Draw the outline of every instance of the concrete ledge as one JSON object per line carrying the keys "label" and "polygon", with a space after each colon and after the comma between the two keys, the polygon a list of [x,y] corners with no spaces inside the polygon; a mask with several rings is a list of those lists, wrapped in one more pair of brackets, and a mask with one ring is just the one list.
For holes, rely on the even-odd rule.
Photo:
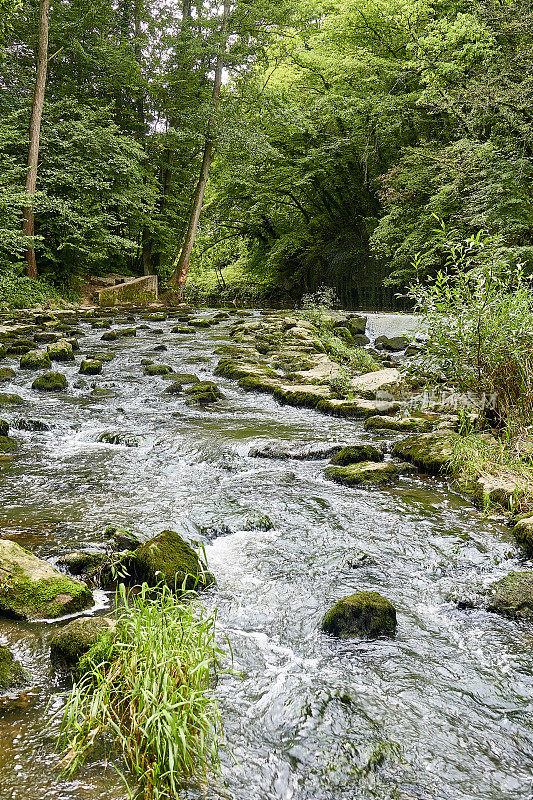
{"label": "concrete ledge", "polygon": [[104,288],[95,292],[96,297],[96,301],[99,306],[113,306],[126,303],[146,304],[153,302],[158,299],[158,280],[157,276],[153,275],[138,278],[127,282]]}

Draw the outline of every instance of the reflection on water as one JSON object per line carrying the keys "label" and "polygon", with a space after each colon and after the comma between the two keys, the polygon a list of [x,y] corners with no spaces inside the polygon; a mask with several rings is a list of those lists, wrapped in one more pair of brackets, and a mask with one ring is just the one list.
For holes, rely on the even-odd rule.
{"label": "reflection on water", "polygon": [[[205,541],[210,566],[218,578],[218,589],[205,601],[218,607],[220,636],[229,635],[239,676],[228,676],[217,686],[230,753],[223,753],[223,786],[211,791],[213,797],[227,796],[240,800],[353,800],[357,799],[532,800],[533,628],[485,613],[458,611],[448,597],[491,581],[515,567],[505,527],[484,517],[440,483],[411,477],[386,490],[351,490],[323,480],[323,463],[249,459],[249,449],[277,440],[303,444],[331,441],[350,443],[370,439],[359,423],[278,405],[270,396],[246,394],[229,381],[219,380],[226,398],[215,409],[190,409],[179,395],[164,395],[165,379],[145,376],[139,360],[148,356],[203,378],[212,378],[216,347],[227,340],[227,324],[189,336],[172,335],[172,320],[138,332],[136,339],[105,343],[116,355],[95,382],[115,394],[105,399],[90,399],[91,379],[77,389],[77,366],[64,366],[71,388],[63,398],[33,395],[30,375],[21,371],[4,391],[15,391],[30,400],[24,415],[47,422],[49,433],[13,432],[21,443],[20,454],[0,466],[0,525],[3,533],[45,558],[99,542],[106,524],[130,526],[147,538],[171,526],[200,542],[202,527],[224,523],[232,533]],[[0,797],[12,800],[120,800],[126,796],[122,782],[100,752],[74,780],[61,779],[56,768],[57,711],[69,682],[51,672],[47,644],[54,625],[23,624],[0,621],[0,641],[10,645],[32,676],[32,689],[0,704]],[[399,629],[395,640],[336,642],[319,633],[320,617],[333,601],[358,589],[374,589],[388,596],[398,609]],[[107,430],[135,433],[142,441],[135,449],[98,443],[98,435]],[[252,509],[267,513],[275,525],[271,531],[243,531],[245,520]],[[102,349],[101,333],[83,323],[82,353]],[[375,335],[400,333],[391,320]],[[149,353],[164,339],[168,352]]]}

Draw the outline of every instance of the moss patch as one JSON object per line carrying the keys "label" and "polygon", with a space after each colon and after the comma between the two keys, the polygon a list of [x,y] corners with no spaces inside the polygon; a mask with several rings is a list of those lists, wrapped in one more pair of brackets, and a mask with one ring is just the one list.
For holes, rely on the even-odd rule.
{"label": "moss patch", "polygon": [[50,372],[35,379],[32,384],[32,389],[40,391],[64,391],[67,387],[67,380],[65,375],[57,372]]}
{"label": "moss patch", "polygon": [[411,436],[396,443],[393,448],[393,454],[405,460],[430,473],[436,474],[449,472],[452,453],[450,434],[429,433]]}
{"label": "moss patch", "polygon": [[114,622],[106,617],[88,617],[71,621],[56,632],[50,642],[50,655],[53,662],[63,664],[69,667],[76,667],[81,657],[100,641],[103,637],[114,629]]}
{"label": "moss patch", "polygon": [[21,405],[25,403],[24,399],[18,395],[12,394],[0,393],[0,407],[7,407],[17,405]]}

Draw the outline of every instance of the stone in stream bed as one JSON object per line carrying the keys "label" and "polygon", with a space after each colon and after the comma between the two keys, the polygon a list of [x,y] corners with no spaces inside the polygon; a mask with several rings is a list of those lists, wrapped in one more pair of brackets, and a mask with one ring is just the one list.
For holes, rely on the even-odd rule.
{"label": "stone in stream bed", "polygon": [[52,662],[56,665],[63,665],[69,668],[75,668],[83,656],[107,634],[112,634],[116,626],[115,621],[107,617],[100,616],[98,617],[85,617],[71,621],[55,632],[50,643],[50,655]]}
{"label": "stone in stream bed", "polygon": [[31,432],[43,432],[50,431],[50,427],[45,423],[39,420],[20,418],[14,423],[14,427],[20,430]]}
{"label": "stone in stream bed", "polygon": [[330,458],[343,449],[342,445],[299,447],[293,447],[283,443],[262,446],[262,448],[252,448],[248,453],[248,457],[285,460],[291,459],[298,460],[320,460]]}
{"label": "stone in stream bed", "polygon": [[183,335],[188,334],[193,334],[195,331],[189,327],[178,325],[174,326],[171,330],[172,333],[177,334]]}
{"label": "stone in stream bed", "polygon": [[49,345],[48,346],[47,351],[50,360],[63,362],[68,361],[74,361],[74,350],[71,342],[70,342],[65,339],[61,339],[54,343]]}
{"label": "stone in stream bed", "polygon": [[282,386],[278,386],[273,393],[274,398],[280,403],[298,407],[312,408],[316,408],[320,402],[330,397],[330,391],[329,387],[321,385],[312,385],[302,384],[304,385]]}
{"label": "stone in stream bed", "polygon": [[44,618],[51,619],[83,610],[93,604],[92,593],[85,584],[68,577],[57,571],[49,563],[38,558],[10,540],[1,539],[0,544],[0,574],[2,578],[0,585],[0,614],[8,617],[25,620]]}
{"label": "stone in stream bed", "polygon": [[95,387],[90,393],[91,398],[102,399],[108,397],[115,396],[115,392],[110,389],[102,387]]}
{"label": "stone in stream bed", "polygon": [[0,691],[4,692],[11,689],[22,687],[28,681],[28,677],[19,661],[16,660],[11,652],[6,646],[0,645]]}
{"label": "stone in stream bed", "polygon": [[410,436],[395,443],[392,451],[393,455],[415,464],[420,469],[433,474],[445,473],[449,470],[452,453],[451,438],[449,433],[428,433]]}
{"label": "stone in stream bed", "polygon": [[10,437],[0,435],[0,453],[15,452],[18,448],[18,444],[16,440]]}
{"label": "stone in stream bed", "polygon": [[48,391],[53,392],[66,390],[67,386],[67,381],[66,376],[61,373],[55,372],[49,372],[35,379],[32,384],[32,389],[40,391]]}
{"label": "stone in stream bed", "polygon": [[66,568],[72,574],[77,576],[86,575],[95,569],[103,565],[108,558],[106,553],[101,551],[89,551],[82,550],[80,551],[73,551],[65,554],[58,558],[57,563],[60,567]]}
{"label": "stone in stream bed", "polygon": [[128,447],[138,447],[140,443],[140,438],[133,434],[124,432],[113,432],[108,431],[103,433],[98,436],[97,441],[101,443],[113,445],[122,445]]}
{"label": "stone in stream bed", "polygon": [[526,556],[533,558],[533,517],[526,517],[517,522],[512,531],[513,536],[518,546],[522,549]]}
{"label": "stone in stream bed", "polygon": [[401,407],[399,403],[394,402],[360,399],[349,400],[335,399],[325,399],[319,401],[316,407],[318,411],[334,416],[350,418],[364,418],[380,414],[391,415],[397,413]]}
{"label": "stone in stream bed", "polygon": [[7,421],[0,419],[0,436],[8,436],[9,428],[9,424]]}
{"label": "stone in stream bed", "polygon": [[215,580],[212,574],[204,569],[196,552],[182,538],[176,531],[166,530],[136,549],[126,561],[126,567],[131,575],[138,581],[144,581],[151,586],[155,586],[159,583],[163,582],[171,589],[179,592],[183,590],[202,589],[214,584]]}
{"label": "stone in stream bed", "polygon": [[353,463],[346,466],[328,466],[325,470],[324,474],[327,479],[346,486],[377,485],[388,483],[395,479],[400,475],[413,469],[411,465],[403,463],[391,462],[375,462],[365,461],[358,463]]}
{"label": "stone in stream bed", "polygon": [[19,405],[23,405],[26,401],[18,395],[14,394],[0,393],[0,407],[7,407]]}
{"label": "stone in stream bed", "polygon": [[255,530],[268,531],[274,528],[274,525],[270,519],[266,514],[259,512],[253,512],[248,515],[243,526],[243,531],[253,531]]}
{"label": "stone in stream bed", "polygon": [[8,382],[12,380],[16,375],[16,371],[10,367],[2,367],[0,370],[0,382]]}
{"label": "stone in stream bed", "polygon": [[35,333],[33,337],[34,341],[39,344],[47,344],[58,341],[61,337],[61,335],[53,332],[44,331]]}
{"label": "stone in stream bed", "polygon": [[20,369],[45,369],[51,367],[51,361],[49,355],[46,351],[32,350],[22,356],[20,360]]}
{"label": "stone in stream bed", "polygon": [[170,366],[161,364],[147,364],[144,369],[144,374],[150,376],[163,376],[169,374],[173,372],[173,370]]}
{"label": "stone in stream bed", "polygon": [[327,633],[340,638],[352,638],[358,636],[371,638],[394,635],[397,626],[396,611],[390,601],[378,593],[371,591],[362,591],[342,599],[335,604],[325,615],[322,622],[322,630]]}
{"label": "stone in stream bed", "polygon": [[104,530],[103,534],[106,541],[106,547],[115,551],[134,550],[142,545],[141,539],[134,533],[122,527],[113,525],[108,525]]}
{"label": "stone in stream bed", "polygon": [[515,571],[498,581],[489,588],[490,595],[487,605],[487,610],[515,618],[533,621],[533,571]]}
{"label": "stone in stream bed", "polygon": [[96,375],[102,373],[102,363],[100,360],[92,359],[90,360],[82,360],[80,366],[79,373],[85,375]]}
{"label": "stone in stream bed", "polygon": [[109,331],[105,333],[104,333],[101,338],[102,341],[114,341],[118,339],[119,337],[118,333],[115,331]]}
{"label": "stone in stream bed", "polygon": [[94,360],[98,360],[102,362],[108,362],[112,361],[115,357],[116,353],[109,351],[99,351],[87,356],[88,359]]}
{"label": "stone in stream bed", "polygon": [[376,415],[366,419],[363,427],[367,430],[388,430],[400,432],[418,432],[422,433],[431,431],[435,425],[436,417],[431,418],[417,417],[391,417]]}
{"label": "stone in stream bed", "polygon": [[200,381],[202,382],[192,384],[190,387],[185,390],[189,397],[187,401],[189,405],[198,405],[200,406],[216,402],[225,396],[223,394],[215,383],[210,381]]}
{"label": "stone in stream bed", "polygon": [[164,389],[164,394],[174,395],[182,393],[183,389],[182,385],[178,381],[174,381]]}
{"label": "stone in stream bed", "polygon": [[330,459],[330,464],[336,466],[345,466],[365,461],[372,462],[378,462],[383,461],[383,453],[374,446],[365,444],[347,446],[343,448]]}

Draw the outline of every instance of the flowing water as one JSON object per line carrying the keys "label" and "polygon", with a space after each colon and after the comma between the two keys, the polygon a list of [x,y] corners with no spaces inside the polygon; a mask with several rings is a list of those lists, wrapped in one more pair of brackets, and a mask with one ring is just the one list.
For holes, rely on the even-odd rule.
{"label": "flowing water", "polygon": [[[19,455],[2,468],[0,516],[1,533],[46,558],[99,542],[104,525],[116,523],[150,537],[167,527],[201,541],[200,527],[225,523],[233,532],[206,542],[206,554],[219,586],[204,602],[218,606],[219,631],[230,639],[238,675],[223,677],[217,688],[229,750],[223,752],[223,796],[241,800],[360,800],[393,798],[435,800],[532,800],[533,728],[530,712],[533,695],[533,627],[481,611],[459,611],[449,597],[493,581],[517,566],[505,525],[483,517],[467,502],[438,481],[406,476],[389,489],[346,489],[323,479],[324,462],[278,461],[249,458],[249,449],[280,439],[292,444],[332,442],[351,443],[371,440],[359,421],[333,419],[309,410],[279,406],[270,396],[244,393],[233,382],[218,380],[226,396],[214,409],[190,409],[181,396],[163,394],[165,379],[144,376],[139,359],[148,356],[177,370],[210,379],[217,361],[214,347],[228,341],[228,323],[188,336],[172,335],[170,319],[106,346],[117,353],[96,382],[115,391],[113,398],[89,399],[87,388],[72,389],[78,367],[66,366],[70,389],[63,396],[41,396],[30,390],[33,374],[20,372],[4,391],[16,391],[30,401],[22,415],[46,421],[52,430],[44,433],[15,432],[22,444]],[[0,640],[11,647],[32,676],[32,689],[2,701],[0,727],[0,798],[9,800],[119,800],[126,796],[122,782],[100,753],[72,781],[58,777],[54,750],[59,724],[53,719],[68,683],[50,669],[48,640],[56,624],[0,622]],[[320,618],[336,599],[361,589],[377,590],[389,598],[398,609],[398,633],[394,639],[339,641],[320,633]],[[134,433],[143,440],[137,449],[97,443],[98,434],[108,430]],[[243,531],[250,511],[267,513],[275,525],[271,531]],[[101,333],[83,323],[82,352],[102,348]],[[163,341],[169,350],[152,354],[151,349]],[[99,606],[109,608],[110,598],[98,595]]]}

